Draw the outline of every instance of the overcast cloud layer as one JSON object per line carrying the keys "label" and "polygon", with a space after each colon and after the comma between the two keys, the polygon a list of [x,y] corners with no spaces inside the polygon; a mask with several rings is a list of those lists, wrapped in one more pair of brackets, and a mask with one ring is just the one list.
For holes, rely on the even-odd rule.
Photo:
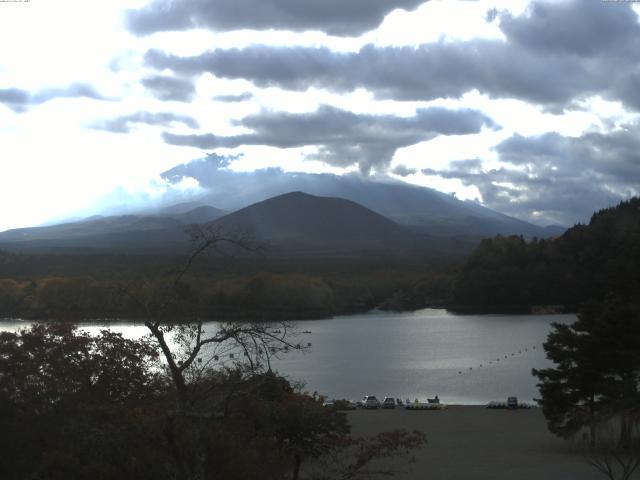
{"label": "overcast cloud layer", "polygon": [[[9,6],[0,4],[0,40],[15,46],[0,53],[0,157],[5,159],[0,180],[0,200],[36,198],[25,185],[57,201],[29,203],[32,214],[9,213],[0,224],[0,230],[32,217],[37,222],[117,190],[121,203],[127,191],[132,199],[188,196],[203,188],[196,180],[175,186],[158,178],[159,173],[209,153],[234,159],[225,168],[244,172],[273,167],[283,171],[388,176],[478,201],[499,211],[542,224],[585,222],[593,211],[640,193],[640,7],[631,3],[588,0],[142,0],[117,0],[98,4],[73,4],[84,22],[71,21],[63,9],[41,2]],[[37,20],[44,40],[31,48],[25,26]]]}
{"label": "overcast cloud layer", "polygon": [[[532,2],[525,13],[518,16],[495,9],[487,12],[486,21],[497,22],[505,39],[477,39],[399,47],[379,47],[369,43],[355,52],[339,52],[327,47],[275,46],[256,45],[237,49],[216,49],[194,56],[179,56],[153,48],[144,57],[148,66],[193,79],[205,73],[231,80],[248,80],[259,88],[277,87],[285,90],[306,91],[311,87],[342,94],[365,88],[379,99],[402,101],[430,101],[444,98],[459,99],[472,89],[494,98],[517,99],[557,114],[578,108],[580,102],[594,96],[622,103],[630,112],[640,109],[637,66],[640,55],[640,27],[637,16],[629,4],[611,5],[605,2],[572,0],[564,2]],[[530,219],[569,224],[578,219],[583,220],[598,206],[607,205],[639,192],[637,150],[628,149],[635,127],[609,133],[592,133],[572,138],[552,132],[528,138],[517,134],[493,148],[504,166],[486,170],[481,159],[474,160],[469,171],[464,160],[453,160],[449,169],[423,168],[423,174],[461,182],[464,186],[477,188],[484,203],[503,212]],[[438,134],[453,133],[418,121],[422,110],[414,119],[396,123],[389,117],[362,116],[324,107],[313,114],[295,115],[269,112],[248,117],[237,123],[255,132],[236,136],[163,134],[163,138],[170,144],[197,146],[204,149],[235,148],[245,145],[268,145],[285,148],[312,144],[319,148],[314,158],[339,167],[357,163],[363,173],[388,169],[398,148],[429,140]],[[194,23],[214,28],[225,28],[206,21],[200,3],[191,10]],[[399,164],[390,172],[403,178],[415,174],[417,169]],[[474,133],[487,120],[478,122],[480,112],[475,112],[475,125],[455,133]],[[263,28],[246,22],[245,28]]]}
{"label": "overcast cloud layer", "polygon": [[267,30],[272,29],[297,31],[316,30],[339,36],[356,36],[377,27],[388,13],[397,8],[410,9],[422,4],[426,0],[325,0],[319,1],[295,0],[156,0],[143,9],[130,11],[127,19],[129,28],[137,35],[146,35],[161,31],[187,30],[193,28],[209,28],[219,31],[239,30],[244,29]]}
{"label": "overcast cloud layer", "polygon": [[553,133],[532,137],[513,136],[498,145],[496,149],[504,161],[520,167],[518,171],[506,168],[483,170],[481,161],[477,159],[454,161],[447,170],[424,169],[422,173],[460,180],[466,185],[474,185],[479,189],[485,202],[504,213],[517,216],[524,210],[532,212],[544,212],[545,218],[560,224],[569,225],[579,219],[584,221],[590,217],[596,205],[611,205],[628,196],[637,195],[637,187],[640,183],[640,127],[635,124],[611,134],[590,133],[579,137],[566,137]]}
{"label": "overcast cloud layer", "polygon": [[637,92],[637,64],[640,59],[640,28],[636,15],[629,5],[611,6],[597,0],[575,0],[555,4],[535,3],[526,17],[514,17],[506,13],[499,17],[500,27],[507,40],[474,40],[463,42],[441,42],[409,47],[383,48],[368,44],[355,53],[335,52],[328,48],[251,46],[243,49],[215,50],[191,57],[183,57],[152,49],[145,58],[148,65],[158,69],[169,69],[179,74],[191,76],[209,73],[221,78],[249,80],[257,86],[307,91],[308,87],[325,88],[342,94],[363,87],[383,99],[427,101],[442,98],[458,98],[474,88],[495,98],[514,98],[562,110],[574,100],[600,93],[610,99],[623,100],[632,108],[638,108],[640,96]]}
{"label": "overcast cloud layer", "polygon": [[168,143],[175,145],[188,145],[209,150],[219,148],[234,148],[244,145],[264,145],[282,148],[317,146],[318,152],[307,157],[314,160],[320,160],[334,166],[344,167],[357,164],[361,172],[368,175],[374,167],[379,171],[386,171],[397,149],[431,139],[439,135],[460,135],[478,133],[484,125],[493,127],[493,122],[480,112],[472,110],[455,111],[436,107],[418,110],[415,116],[407,118],[388,115],[360,115],[328,106],[322,106],[313,113],[294,114],[283,112],[267,112],[243,118],[237,125],[251,129],[254,133],[231,136],[217,136],[212,134],[196,135],[176,135],[169,133],[162,135]]}

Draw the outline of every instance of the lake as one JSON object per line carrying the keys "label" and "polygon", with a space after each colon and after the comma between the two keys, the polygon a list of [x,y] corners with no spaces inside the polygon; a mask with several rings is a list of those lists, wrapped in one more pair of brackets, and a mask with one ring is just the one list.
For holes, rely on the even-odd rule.
{"label": "lake", "polygon": [[[512,395],[530,403],[537,397],[536,378],[531,375],[531,369],[549,367],[542,346],[553,322],[569,323],[575,320],[575,315],[455,315],[444,310],[427,309],[414,312],[392,313],[374,311],[369,313],[296,323],[298,330],[312,332],[300,336],[300,341],[313,343],[309,351],[291,351],[282,358],[273,361],[274,368],[291,380],[305,382],[307,391],[316,391],[331,398],[359,399],[364,395],[389,396],[422,400],[438,395],[442,402],[456,404],[483,404],[493,400],[503,400]],[[109,323],[110,328],[133,338],[146,334],[144,325]],[[29,323],[9,320],[0,323],[1,330],[14,330]],[[81,324],[82,328],[93,332],[105,327],[93,324]]]}

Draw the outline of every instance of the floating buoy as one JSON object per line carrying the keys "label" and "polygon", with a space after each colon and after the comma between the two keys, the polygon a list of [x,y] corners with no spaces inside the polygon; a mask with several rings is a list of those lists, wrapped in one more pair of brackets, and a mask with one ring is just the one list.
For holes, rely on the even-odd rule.
{"label": "floating buoy", "polygon": [[311,341],[310,343],[309,341],[307,344],[307,347],[311,347],[312,345]]}

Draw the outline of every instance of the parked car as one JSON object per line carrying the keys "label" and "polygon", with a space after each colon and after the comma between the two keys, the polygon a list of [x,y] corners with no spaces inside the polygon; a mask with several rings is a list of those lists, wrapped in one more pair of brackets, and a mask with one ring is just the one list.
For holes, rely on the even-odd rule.
{"label": "parked car", "polygon": [[368,395],[363,398],[362,402],[363,404],[363,408],[368,409],[376,409],[380,407],[380,403],[375,396],[369,395]]}
{"label": "parked car", "polygon": [[385,397],[382,403],[382,408],[385,409],[394,409],[396,405],[395,399],[392,397]]}

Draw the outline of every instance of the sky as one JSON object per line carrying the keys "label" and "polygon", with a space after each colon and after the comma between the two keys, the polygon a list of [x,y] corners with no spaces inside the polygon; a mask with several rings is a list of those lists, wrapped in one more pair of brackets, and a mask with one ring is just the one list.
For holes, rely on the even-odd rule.
{"label": "sky", "polygon": [[430,187],[534,223],[568,225],[589,220],[590,213],[640,193],[640,3],[594,0],[274,0],[6,0],[0,6],[0,230],[106,211],[111,203],[138,203],[195,198],[205,189],[195,177],[173,182],[160,175],[169,169],[213,154],[229,159],[223,167],[240,172],[276,167],[285,172],[349,174],[375,179],[390,179]]}

